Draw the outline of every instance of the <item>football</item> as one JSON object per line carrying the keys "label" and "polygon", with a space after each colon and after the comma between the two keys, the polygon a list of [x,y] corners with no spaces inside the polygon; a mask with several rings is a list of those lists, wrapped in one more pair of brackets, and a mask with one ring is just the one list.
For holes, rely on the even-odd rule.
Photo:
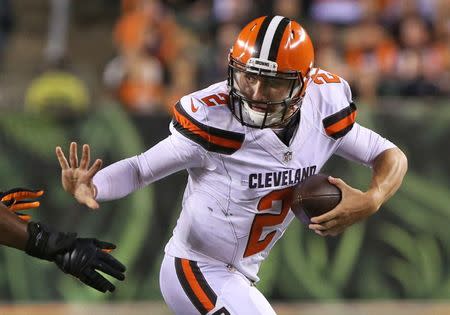
{"label": "football", "polygon": [[291,208],[295,215],[305,224],[309,224],[310,218],[321,215],[331,210],[338,205],[341,200],[342,196],[340,189],[328,181],[328,175],[322,174],[317,174],[309,177],[300,183],[294,188]]}

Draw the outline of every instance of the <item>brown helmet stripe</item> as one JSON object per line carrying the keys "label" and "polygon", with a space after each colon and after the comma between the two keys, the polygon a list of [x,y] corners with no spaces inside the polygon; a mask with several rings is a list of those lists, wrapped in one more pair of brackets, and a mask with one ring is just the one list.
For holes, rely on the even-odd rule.
{"label": "brown helmet stripe", "polygon": [[272,19],[272,17],[266,16],[263,21],[257,35],[254,47],[254,52],[253,56],[258,56],[260,55],[263,42],[268,27]]}
{"label": "brown helmet stripe", "polygon": [[290,19],[286,18],[283,18],[278,25],[278,26],[274,34],[270,48],[268,59],[276,62],[278,52],[284,32],[287,26],[290,22]]}

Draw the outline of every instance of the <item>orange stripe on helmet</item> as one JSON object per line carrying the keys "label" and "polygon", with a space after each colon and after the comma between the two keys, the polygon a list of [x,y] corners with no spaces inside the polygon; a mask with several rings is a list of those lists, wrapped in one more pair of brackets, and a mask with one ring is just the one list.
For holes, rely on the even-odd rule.
{"label": "orange stripe on helmet", "polygon": [[264,16],[254,20],[248,24],[243,28],[233,46],[230,54],[233,58],[242,63],[246,64],[251,57],[256,57],[253,55],[256,39],[261,28],[262,23],[266,17]]}
{"label": "orange stripe on helmet", "polygon": [[300,71],[304,79],[313,65],[314,57],[314,49],[310,37],[303,28],[296,21],[291,21],[286,28],[283,35],[278,52],[276,61],[278,65],[278,71],[290,71],[295,70]]}
{"label": "orange stripe on helmet", "polygon": [[189,263],[189,260],[185,259],[181,259],[181,263],[183,271],[188,282],[191,288],[196,296],[203,306],[208,312],[212,310],[215,306],[213,302],[209,299],[207,295],[203,290],[197,280],[191,267]]}

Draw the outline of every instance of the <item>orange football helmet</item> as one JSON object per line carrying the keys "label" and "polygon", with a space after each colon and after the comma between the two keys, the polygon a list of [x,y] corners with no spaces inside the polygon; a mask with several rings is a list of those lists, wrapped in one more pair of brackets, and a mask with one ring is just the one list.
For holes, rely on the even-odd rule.
{"label": "orange football helmet", "polygon": [[228,83],[230,98],[230,109],[238,120],[244,125],[256,128],[275,128],[284,126],[298,111],[305,91],[309,73],[314,64],[314,49],[309,36],[300,24],[288,18],[280,16],[263,16],[254,20],[243,28],[230,51],[229,58]]}

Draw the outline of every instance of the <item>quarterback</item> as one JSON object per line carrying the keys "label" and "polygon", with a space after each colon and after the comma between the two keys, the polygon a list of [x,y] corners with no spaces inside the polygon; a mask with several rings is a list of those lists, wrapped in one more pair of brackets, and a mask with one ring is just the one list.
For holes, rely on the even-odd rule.
{"label": "quarterback", "polygon": [[100,207],[98,202],[117,199],[175,172],[186,169],[189,175],[183,199],[181,212],[172,236],[166,247],[160,274],[160,287],[165,301],[174,313],[186,315],[276,314],[269,303],[256,287],[260,265],[283,234],[294,216],[290,208],[292,190],[295,184],[318,172],[333,154],[364,164],[373,169],[373,175],[367,192],[352,188],[340,179],[330,177],[329,181],[339,187],[343,194],[342,202],[333,210],[321,216],[312,218],[309,227],[321,236],[337,235],[351,225],[372,215],[399,187],[408,167],[406,157],[394,144],[355,121],[357,111],[347,82],[339,76],[315,67],[313,46],[307,33],[297,22],[281,16],[265,17],[255,19],[243,28],[230,51],[228,79],[183,97],[173,108],[173,119],[170,125],[171,135],[142,154],[117,162],[98,172],[86,171],[89,164],[89,146],[84,144],[80,168],[77,164],[77,144],[71,143],[68,163],[60,146],[55,149],[62,168],[62,184],[78,201],[92,208]]}

